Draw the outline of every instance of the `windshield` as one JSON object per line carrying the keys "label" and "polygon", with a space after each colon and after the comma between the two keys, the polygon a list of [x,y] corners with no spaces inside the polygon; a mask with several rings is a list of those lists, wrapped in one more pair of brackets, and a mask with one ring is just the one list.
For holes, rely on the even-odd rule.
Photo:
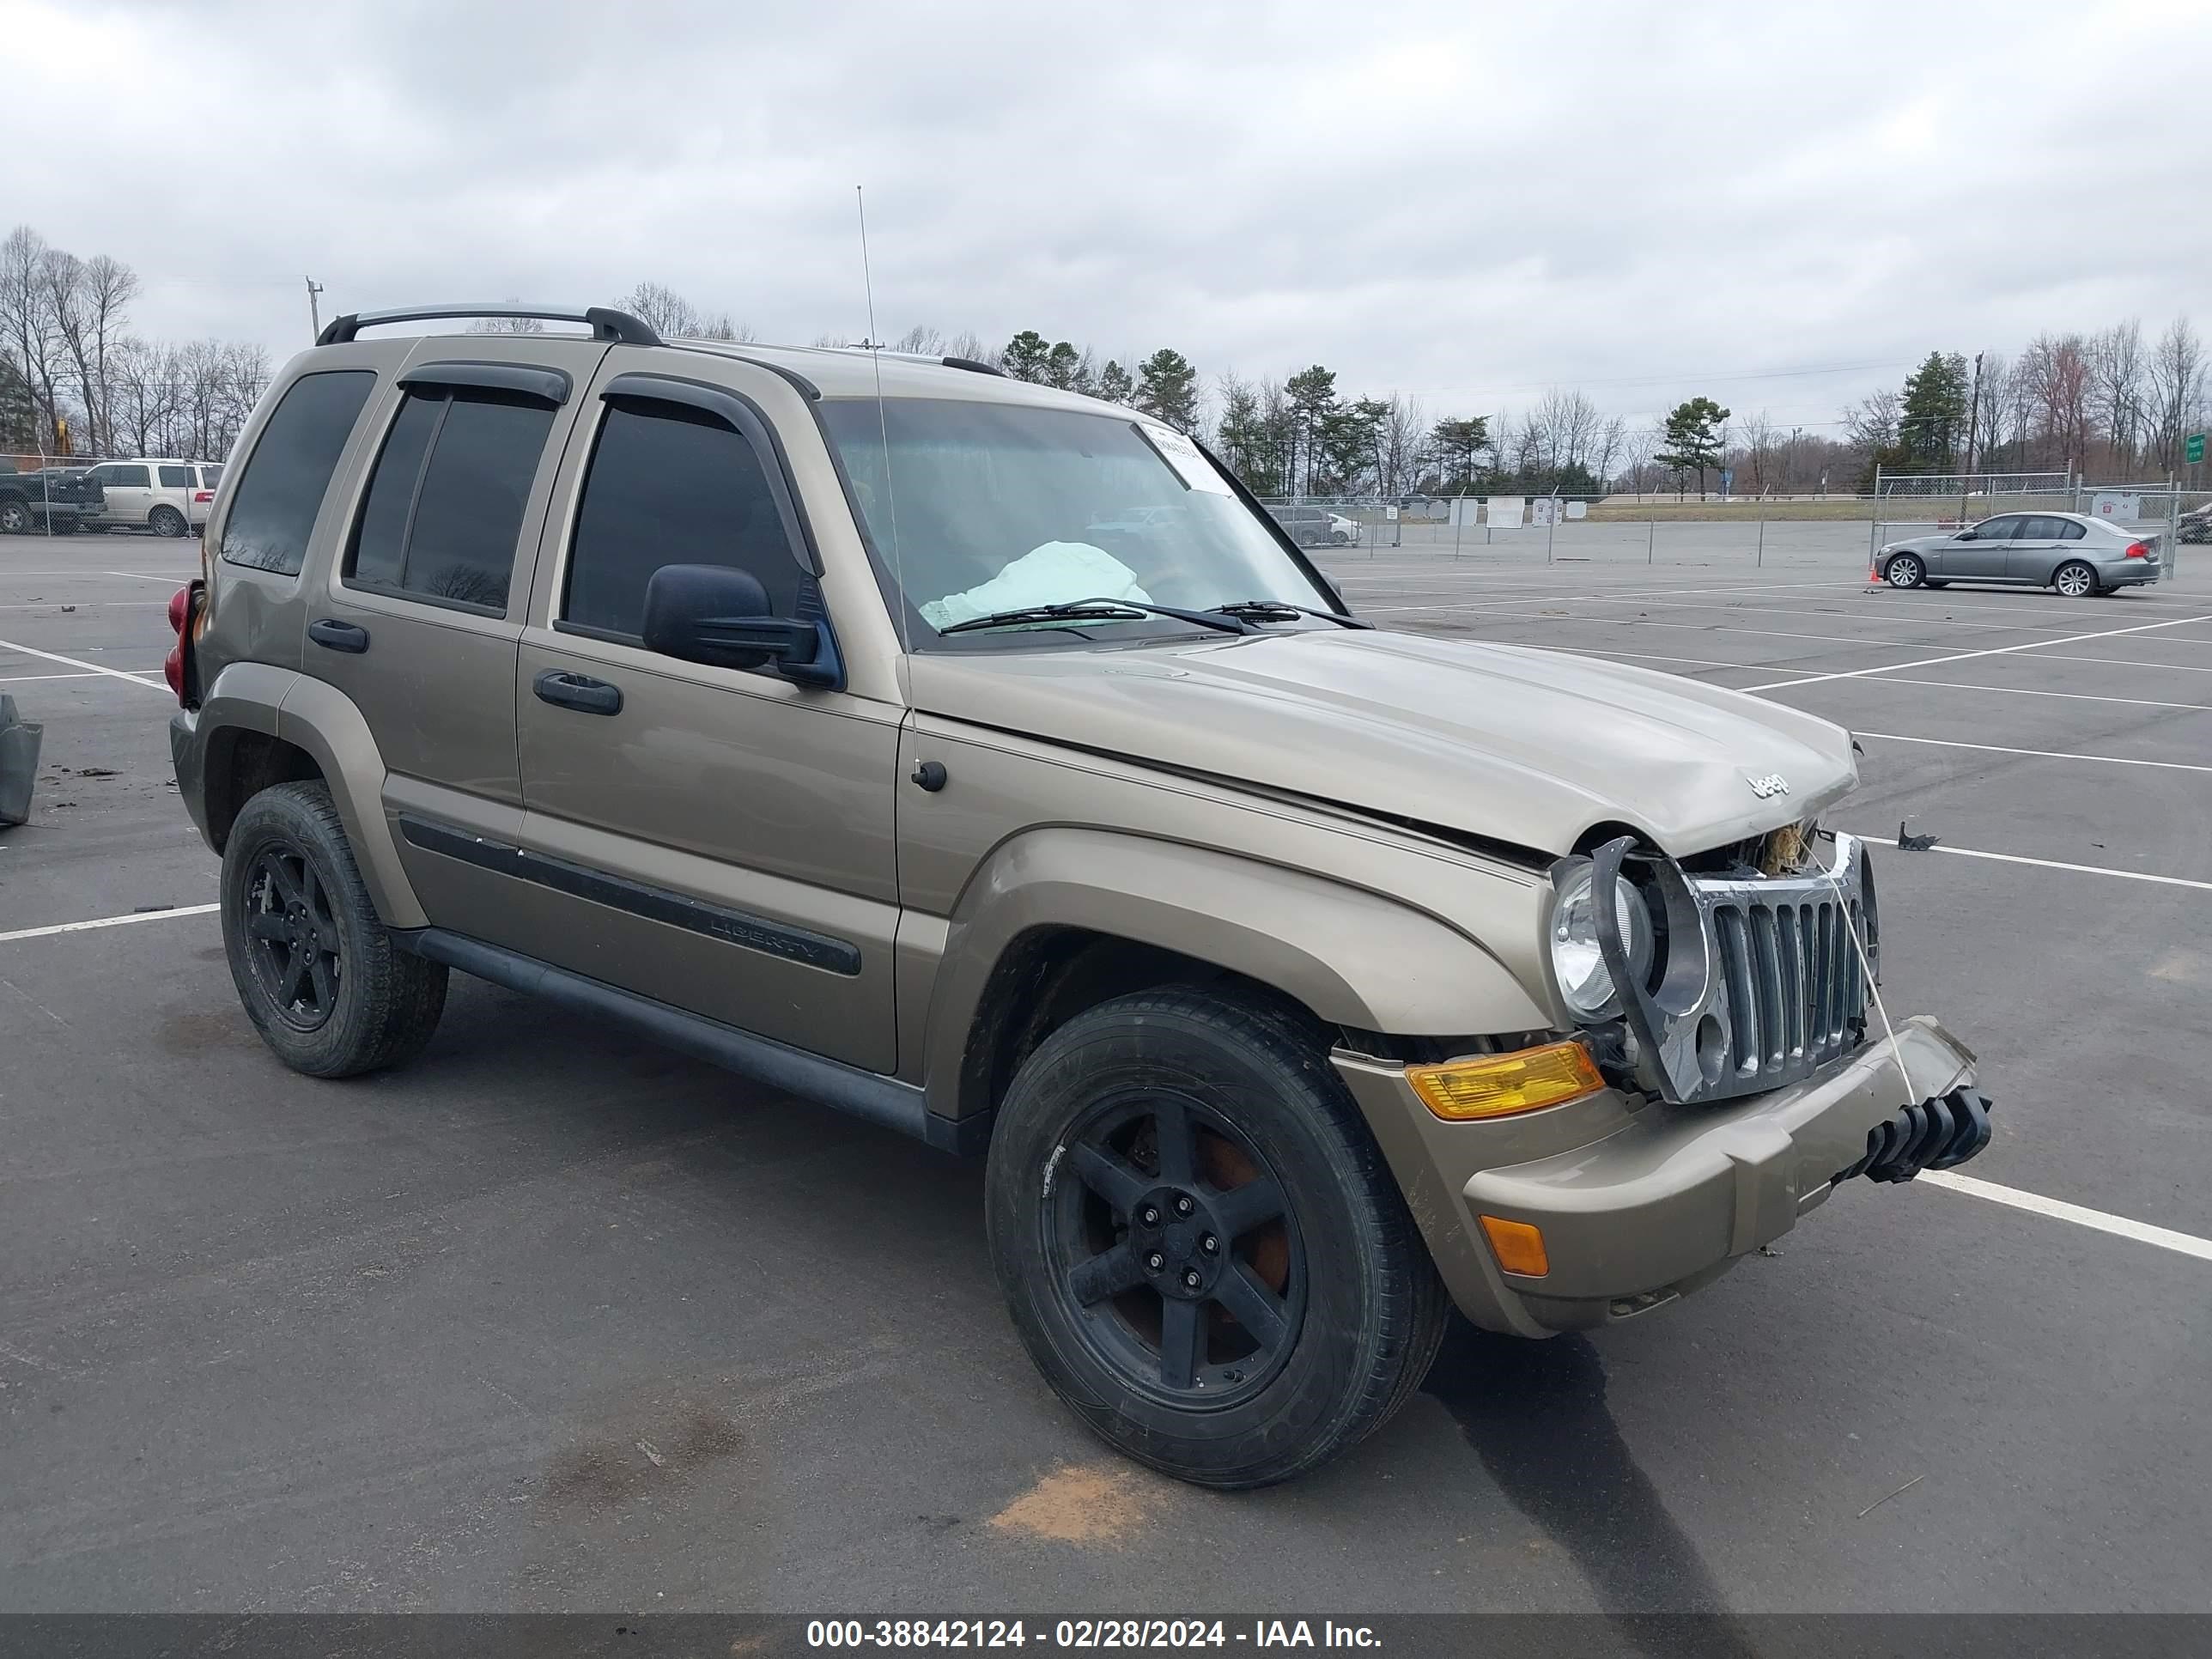
{"label": "windshield", "polygon": [[[1000,611],[1085,599],[1121,599],[1193,609],[1260,599],[1326,610],[1336,602],[1311,580],[1185,436],[1137,417],[963,400],[884,399],[851,398],[824,401],[823,415],[886,569],[925,628],[915,642],[932,646],[939,632]],[[1188,623],[1156,617],[1030,623],[1116,634],[1188,630]],[[885,488],[886,430],[891,475]]]}

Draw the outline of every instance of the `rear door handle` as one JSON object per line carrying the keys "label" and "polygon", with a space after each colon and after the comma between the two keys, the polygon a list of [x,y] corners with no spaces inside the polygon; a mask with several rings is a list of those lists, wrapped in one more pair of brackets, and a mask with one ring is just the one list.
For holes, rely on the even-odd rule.
{"label": "rear door handle", "polygon": [[536,696],[545,702],[595,714],[612,716],[620,713],[623,702],[622,691],[612,684],[562,671],[549,670],[540,672],[532,683]]}
{"label": "rear door handle", "polygon": [[312,622],[307,628],[308,637],[319,645],[344,653],[357,654],[366,652],[371,641],[367,629],[352,623],[325,618]]}

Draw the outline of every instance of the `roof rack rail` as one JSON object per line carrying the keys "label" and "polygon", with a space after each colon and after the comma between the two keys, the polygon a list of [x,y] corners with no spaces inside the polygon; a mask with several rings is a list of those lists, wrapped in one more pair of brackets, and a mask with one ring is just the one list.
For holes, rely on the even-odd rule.
{"label": "roof rack rail", "polygon": [[522,318],[589,325],[594,338],[606,342],[651,346],[662,344],[661,337],[651,325],[632,314],[605,307],[579,308],[488,302],[400,307],[340,315],[322,329],[314,343],[319,346],[352,342],[362,328],[402,322],[459,318]]}
{"label": "roof rack rail", "polygon": [[1001,368],[975,360],[959,356],[945,356],[940,361],[947,367],[1005,378],[1006,373]]}

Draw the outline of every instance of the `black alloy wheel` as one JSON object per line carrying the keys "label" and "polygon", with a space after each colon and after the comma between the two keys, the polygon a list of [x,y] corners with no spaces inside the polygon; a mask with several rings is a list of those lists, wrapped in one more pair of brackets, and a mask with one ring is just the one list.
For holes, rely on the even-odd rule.
{"label": "black alloy wheel", "polygon": [[276,1015],[295,1030],[310,1032],[319,1029],[331,1018],[341,988],[341,932],[328,895],[306,853],[287,842],[271,842],[258,850],[246,876],[245,923],[247,957],[254,981]]}
{"label": "black alloy wheel", "polygon": [[1305,1313],[1307,1273],[1303,1244],[1282,1184],[1237,1127],[1198,1102],[1176,1091],[1139,1089],[1106,1099],[1075,1130],[1043,1219],[1046,1269],[1070,1322],[1095,1354],[1133,1390],[1175,1407],[1226,1407],[1265,1388],[1294,1348]]}

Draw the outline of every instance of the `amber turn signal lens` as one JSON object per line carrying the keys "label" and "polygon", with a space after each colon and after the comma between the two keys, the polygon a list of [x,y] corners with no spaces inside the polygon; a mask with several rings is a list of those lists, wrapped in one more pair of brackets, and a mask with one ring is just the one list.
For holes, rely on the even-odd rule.
{"label": "amber turn signal lens", "polygon": [[1479,1219],[1501,1267],[1507,1272],[1530,1277],[1542,1277],[1548,1273],[1548,1258],[1540,1231],[1533,1224],[1483,1214]]}
{"label": "amber turn signal lens", "polygon": [[1408,1066],[1405,1075],[1417,1094],[1437,1117],[1449,1121],[1481,1119],[1537,1110],[1598,1091],[1607,1086],[1585,1047],[1578,1042],[1568,1041],[1509,1053],[1474,1057],[1438,1065]]}

